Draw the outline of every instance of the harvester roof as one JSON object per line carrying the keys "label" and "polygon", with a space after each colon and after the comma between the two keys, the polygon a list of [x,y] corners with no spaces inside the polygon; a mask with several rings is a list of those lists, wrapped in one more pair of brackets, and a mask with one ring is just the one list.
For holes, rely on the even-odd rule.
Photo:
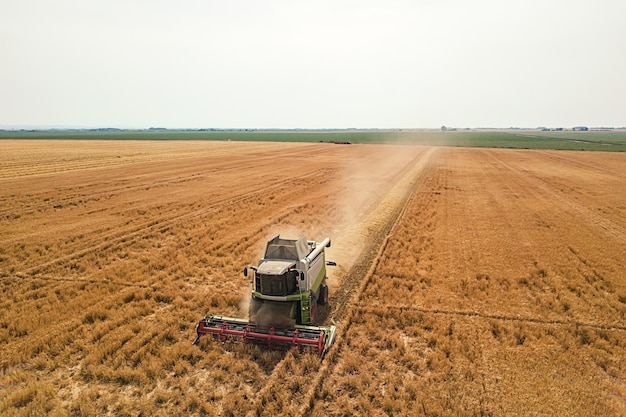
{"label": "harvester roof", "polygon": [[256,273],[271,275],[281,275],[288,271],[289,267],[295,266],[294,261],[274,260],[266,260],[260,264]]}

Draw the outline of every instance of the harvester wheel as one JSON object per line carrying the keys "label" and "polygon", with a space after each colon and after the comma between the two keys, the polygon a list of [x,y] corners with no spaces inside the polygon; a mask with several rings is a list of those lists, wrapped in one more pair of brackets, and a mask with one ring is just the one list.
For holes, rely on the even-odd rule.
{"label": "harvester wheel", "polygon": [[313,323],[313,322],[315,319],[316,314],[317,310],[317,304],[314,298],[312,298],[310,305],[310,320],[312,325]]}
{"label": "harvester wheel", "polygon": [[296,324],[300,324],[299,325],[303,324],[302,321],[302,315],[301,310],[302,308],[301,303],[302,302],[298,301],[296,303]]}
{"label": "harvester wheel", "polygon": [[322,284],[320,288],[319,297],[317,301],[318,305],[324,305],[328,303],[329,294],[328,287],[326,284]]}

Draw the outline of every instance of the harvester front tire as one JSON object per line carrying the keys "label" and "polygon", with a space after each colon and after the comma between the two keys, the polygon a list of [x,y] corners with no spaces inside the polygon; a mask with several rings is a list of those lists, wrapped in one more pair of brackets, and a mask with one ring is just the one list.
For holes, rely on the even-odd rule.
{"label": "harvester front tire", "polygon": [[328,303],[329,293],[328,286],[324,284],[320,286],[320,290],[319,295],[317,302],[320,305],[324,305]]}
{"label": "harvester front tire", "polygon": [[302,318],[301,309],[302,309],[300,300],[299,302],[298,300],[296,303],[296,324],[300,325],[304,324],[302,322]]}
{"label": "harvester front tire", "polygon": [[317,304],[314,299],[312,299],[310,305],[310,321],[312,325],[314,321],[317,313]]}

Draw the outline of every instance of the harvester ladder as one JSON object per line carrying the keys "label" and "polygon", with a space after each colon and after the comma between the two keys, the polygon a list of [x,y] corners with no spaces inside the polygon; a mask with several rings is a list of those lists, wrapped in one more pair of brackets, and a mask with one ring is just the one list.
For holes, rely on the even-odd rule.
{"label": "harvester ladder", "polygon": [[311,297],[306,296],[301,298],[300,309],[301,307],[300,315],[301,313],[301,323],[303,324],[307,324],[311,323]]}

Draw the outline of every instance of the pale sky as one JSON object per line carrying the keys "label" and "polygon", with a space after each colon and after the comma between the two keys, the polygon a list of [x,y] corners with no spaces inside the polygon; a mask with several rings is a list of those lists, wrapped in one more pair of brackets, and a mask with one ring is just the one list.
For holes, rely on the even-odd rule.
{"label": "pale sky", "polygon": [[347,1],[115,0],[0,0],[0,127],[241,128],[369,128],[506,127],[626,126],[626,0],[483,0]]}

